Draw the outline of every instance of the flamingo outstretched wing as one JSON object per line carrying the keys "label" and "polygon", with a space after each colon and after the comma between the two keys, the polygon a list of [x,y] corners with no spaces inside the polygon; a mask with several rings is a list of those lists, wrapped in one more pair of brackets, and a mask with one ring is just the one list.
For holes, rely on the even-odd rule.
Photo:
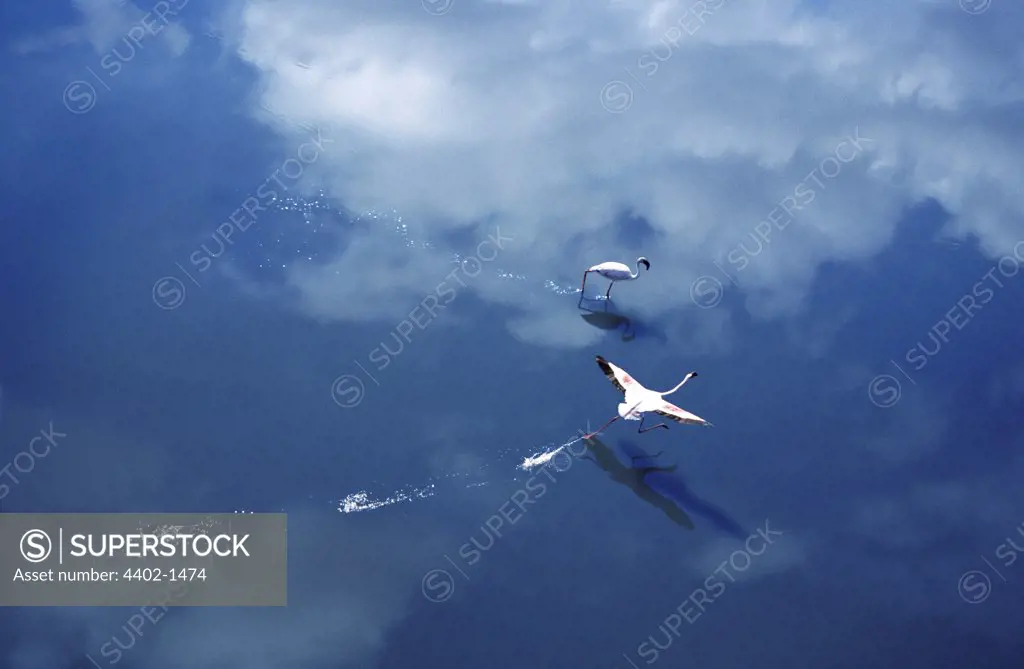
{"label": "flamingo outstretched wing", "polygon": [[621,368],[609,362],[601,356],[596,356],[596,361],[603,372],[616,388],[625,393],[630,389],[641,389],[640,384]]}
{"label": "flamingo outstretched wing", "polygon": [[712,426],[711,423],[673,404],[667,402],[663,402],[657,407],[650,410],[655,413],[680,423],[707,426]]}

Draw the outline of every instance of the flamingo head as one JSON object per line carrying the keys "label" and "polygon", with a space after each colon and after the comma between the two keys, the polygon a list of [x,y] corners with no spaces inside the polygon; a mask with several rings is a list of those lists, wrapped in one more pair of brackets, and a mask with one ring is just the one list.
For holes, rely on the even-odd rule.
{"label": "flamingo head", "polygon": [[650,267],[650,262],[644,257],[639,257],[637,260],[638,265],[641,264],[645,267],[645,269],[649,271]]}

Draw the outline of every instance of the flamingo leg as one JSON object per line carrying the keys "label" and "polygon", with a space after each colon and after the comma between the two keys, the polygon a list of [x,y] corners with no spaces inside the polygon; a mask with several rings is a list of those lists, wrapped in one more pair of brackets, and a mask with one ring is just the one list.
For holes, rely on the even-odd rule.
{"label": "flamingo leg", "polygon": [[615,282],[611,281],[606,292],[606,299],[610,299],[610,291],[613,286]]}
{"label": "flamingo leg", "polygon": [[643,428],[643,422],[646,416],[641,416],[640,426],[638,428],[638,433],[643,433],[660,427],[668,429],[667,424],[663,423],[653,426],[647,428]]}
{"label": "flamingo leg", "polygon": [[581,285],[581,300],[585,288],[585,284],[587,279],[587,276],[590,272],[590,270],[586,270],[583,275],[583,277]]}
{"label": "flamingo leg", "polygon": [[616,415],[597,430],[583,436],[583,440],[584,439],[588,440],[595,436],[601,432],[611,424],[620,418],[620,416]]}

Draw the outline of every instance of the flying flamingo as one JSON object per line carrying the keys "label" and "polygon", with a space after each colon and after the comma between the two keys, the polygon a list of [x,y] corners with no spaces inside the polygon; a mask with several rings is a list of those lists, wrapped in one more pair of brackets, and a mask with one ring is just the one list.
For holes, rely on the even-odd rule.
{"label": "flying flamingo", "polygon": [[637,432],[641,433],[661,427],[668,429],[667,425],[663,423],[645,428],[643,426],[643,414],[653,412],[680,423],[700,425],[711,427],[711,423],[664,400],[664,396],[669,395],[677,391],[690,379],[697,376],[697,372],[689,372],[679,384],[670,390],[663,392],[652,391],[643,386],[622,369],[597,355],[596,362],[608,378],[620,391],[624,392],[624,402],[618,405],[618,414],[598,429],[585,437],[589,439],[603,431],[609,425],[620,418],[641,421]]}
{"label": "flying flamingo", "polygon": [[640,270],[642,264],[648,272],[650,268],[650,263],[645,257],[639,257],[636,262],[636,271],[631,273],[628,266],[622,263],[614,262],[606,262],[595,265],[591,267],[584,272],[581,288],[581,299],[585,286],[587,275],[592,272],[597,273],[611,281],[606,292],[606,299],[610,299],[610,291],[615,282],[620,281],[634,280],[638,278]]}

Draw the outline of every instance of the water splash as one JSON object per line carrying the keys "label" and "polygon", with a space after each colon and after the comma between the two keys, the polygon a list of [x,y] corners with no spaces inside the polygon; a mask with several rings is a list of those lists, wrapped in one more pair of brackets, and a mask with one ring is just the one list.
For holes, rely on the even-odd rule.
{"label": "water splash", "polygon": [[184,530],[188,530],[189,534],[206,534],[217,525],[213,517],[208,515],[202,520],[195,524],[189,525],[138,525],[137,530],[142,534],[154,534],[159,536],[180,534]]}
{"label": "water splash", "polygon": [[521,470],[528,471],[545,464],[554,458],[559,453],[564,450],[564,446],[559,447],[549,451],[524,458],[523,462],[518,466]]}
{"label": "water splash", "polygon": [[[328,262],[337,251],[336,238],[331,231],[340,228],[370,227],[395,237],[397,242],[410,249],[442,249],[434,240],[417,237],[403,215],[395,209],[385,210],[370,209],[360,212],[346,210],[337,204],[321,189],[307,197],[296,195],[277,198],[268,204],[268,209],[300,216],[302,220],[287,225],[284,221],[266,221],[254,236],[256,247],[250,250],[255,271],[284,270],[296,263],[306,264]],[[577,294],[581,291],[577,284],[563,284],[550,279],[537,280],[519,272],[505,268],[488,268],[486,272],[501,280],[521,282],[534,285],[538,290],[560,296]],[[447,255],[451,263],[460,264],[471,256],[448,248]]]}
{"label": "water splash", "polygon": [[[577,435],[557,447],[524,458],[518,468],[524,471],[529,471],[546,464],[570,446],[584,439],[583,435]],[[588,421],[588,432],[590,430]]]}
{"label": "water splash", "polygon": [[338,511],[345,514],[377,509],[403,502],[408,502],[434,496],[435,492],[435,485],[431,484],[421,489],[415,489],[411,492],[403,491],[396,492],[390,496],[380,500],[371,499],[368,492],[361,491],[350,494],[338,502]]}
{"label": "water splash", "polygon": [[[385,507],[435,496],[438,491],[437,483],[430,483],[425,486],[419,487],[408,486],[380,499],[375,499],[365,490],[352,493],[338,502],[337,511],[344,514],[381,509]],[[557,446],[549,444],[543,452],[534,451],[533,455],[528,456],[516,455],[523,460],[515,468],[522,471],[531,471],[548,463],[571,445],[582,440],[582,436],[578,435]],[[481,487],[490,485],[492,481],[477,481],[459,486],[464,489]],[[433,480],[466,478],[467,474],[451,473],[438,476]],[[502,460],[511,450],[498,454],[497,459]],[[487,469],[489,465],[485,464],[479,470]]]}
{"label": "water splash", "polygon": [[[191,534],[207,534],[216,527],[217,521],[210,515],[207,516],[195,524],[189,525],[152,524],[148,525],[138,524],[137,531],[141,534],[154,534],[158,536],[181,534],[182,530],[186,530]],[[257,512],[249,510],[238,509],[231,512],[234,514],[252,514]],[[281,512],[285,512],[282,508]]]}

